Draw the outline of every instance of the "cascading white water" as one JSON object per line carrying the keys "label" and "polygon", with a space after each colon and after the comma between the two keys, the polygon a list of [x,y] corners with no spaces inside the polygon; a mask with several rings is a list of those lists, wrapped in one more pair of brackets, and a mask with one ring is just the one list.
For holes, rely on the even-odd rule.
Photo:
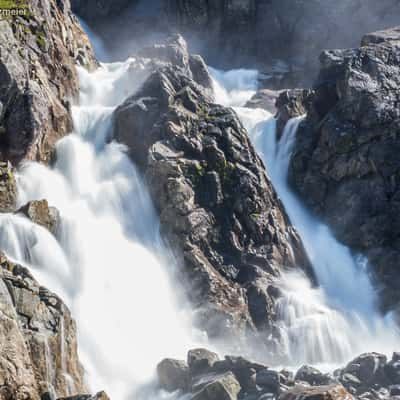
{"label": "cascading white water", "polygon": [[74,133],[58,141],[56,163],[51,168],[35,163],[26,163],[17,173],[18,201],[20,206],[31,200],[45,199],[60,211],[61,223],[56,237],[23,216],[6,214],[0,215],[0,246],[11,259],[30,267],[41,283],[58,293],[69,305],[77,322],[80,353],[92,390],[106,389],[112,399],[124,399],[141,384],[152,377],[156,365],[163,357],[172,356],[185,358],[187,350],[196,344],[196,332],[191,332],[190,315],[183,306],[177,307],[176,291],[172,287],[170,278],[174,271],[174,262],[159,236],[158,218],[140,175],[125,153],[124,147],[108,140],[112,111],[126,97],[137,82],[129,67],[132,60],[121,63],[104,65],[92,74],[80,68],[81,90],[80,105],[73,107]]}
{"label": "cascading white water", "polygon": [[[276,121],[270,113],[264,110],[235,107],[236,111],[251,137],[253,143],[264,162],[275,189],[282,200],[291,221],[299,232],[316,274],[320,287],[314,288],[305,276],[299,273],[283,273],[281,284],[285,296],[280,300],[278,307],[281,320],[282,343],[285,347],[290,363],[297,364],[306,362],[332,365],[345,362],[354,356],[366,351],[381,351],[387,353],[394,351],[400,339],[398,328],[390,319],[382,317],[377,308],[377,298],[369,278],[366,262],[361,256],[356,257],[351,254],[350,250],[338,242],[327,227],[314,218],[305,208],[289,188],[287,180],[289,163],[297,129],[303,117],[293,119],[288,122],[279,141],[276,132]],[[227,73],[213,74],[217,101],[223,102],[227,86],[243,104],[247,101],[249,82],[242,86],[243,70],[234,70]],[[230,78],[227,84],[224,79],[227,74]],[[237,82],[237,87],[232,87],[232,82]],[[242,88],[243,96],[239,95]],[[231,105],[229,101],[224,105]]]}

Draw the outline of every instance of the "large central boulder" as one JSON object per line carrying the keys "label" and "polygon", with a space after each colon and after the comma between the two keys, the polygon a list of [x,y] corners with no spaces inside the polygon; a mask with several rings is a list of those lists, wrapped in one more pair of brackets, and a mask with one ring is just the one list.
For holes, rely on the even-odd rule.
{"label": "large central boulder", "polygon": [[304,123],[300,126],[290,166],[290,178],[293,185],[308,205],[330,225],[338,238],[356,252],[360,252],[368,257],[377,282],[381,290],[384,309],[400,308],[400,266],[400,160],[398,156],[400,149],[400,28],[369,34],[364,37],[360,49],[326,51],[322,53],[320,76],[315,88],[304,101],[308,114]]}
{"label": "large central boulder", "polygon": [[262,163],[252,146],[245,130],[233,110],[213,103],[209,90],[207,76],[199,57],[190,65],[180,65],[173,61],[159,68],[150,76],[137,93],[130,97],[115,111],[114,138],[128,146],[130,156],[145,175],[155,204],[159,212],[162,232],[176,254],[181,268],[180,276],[194,305],[198,311],[198,322],[213,337],[236,337],[272,329],[275,316],[275,298],[280,295],[275,283],[282,270],[293,268],[310,270],[309,263],[296,231],[291,226],[280,202],[266,174]]}

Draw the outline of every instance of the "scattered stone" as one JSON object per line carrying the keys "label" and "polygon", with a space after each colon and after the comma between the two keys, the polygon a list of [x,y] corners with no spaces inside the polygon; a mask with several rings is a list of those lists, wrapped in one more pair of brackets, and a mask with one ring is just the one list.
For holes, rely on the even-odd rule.
{"label": "scattered stone", "polygon": [[336,383],[333,377],[328,374],[324,374],[315,368],[305,365],[300,368],[297,372],[295,376],[295,381],[301,381],[306,382],[312,386],[324,386]]}
{"label": "scattered stone", "polygon": [[213,366],[219,359],[218,355],[205,349],[196,349],[188,351],[187,363],[190,369],[192,376],[203,373],[203,372],[208,370],[213,367]]}
{"label": "scattered stone", "polygon": [[294,388],[287,391],[280,396],[279,400],[354,400],[354,397],[349,393],[346,390],[343,386],[339,385],[330,385],[326,386],[319,386],[311,387],[297,386]]}
{"label": "scattered stone", "polygon": [[199,391],[193,395],[192,400],[237,400],[239,393],[241,389],[239,384],[235,377],[232,373],[229,372],[224,374],[217,377],[214,377],[213,381],[207,384]]}
{"label": "scattered stone", "polygon": [[189,370],[188,366],[186,362],[179,360],[169,359],[165,359],[159,363],[157,367],[157,372],[159,381],[162,388],[170,392],[175,391],[179,389],[184,390],[188,388],[189,374]]}
{"label": "scattered stone", "polygon": [[265,369],[256,373],[256,383],[257,385],[262,387],[267,391],[275,394],[279,394],[280,390],[280,376],[279,372],[271,370]]}

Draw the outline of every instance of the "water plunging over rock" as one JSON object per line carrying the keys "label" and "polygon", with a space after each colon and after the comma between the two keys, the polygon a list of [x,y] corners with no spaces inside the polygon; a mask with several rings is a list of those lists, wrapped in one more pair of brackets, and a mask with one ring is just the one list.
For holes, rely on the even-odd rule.
{"label": "water plunging over rock", "polygon": [[[268,345],[265,351],[273,351],[273,342],[265,332],[273,337],[276,298],[281,295],[274,283],[284,269],[303,269],[311,275],[309,263],[297,234],[289,222],[240,121],[230,109],[214,104],[203,82],[211,82],[210,77],[196,82],[197,74],[188,74],[181,55],[178,59],[169,57],[170,64],[160,68],[152,74],[137,92],[116,109],[114,116],[115,125],[113,137],[128,146],[130,156],[139,166],[145,175],[154,201],[160,215],[161,231],[180,261],[180,276],[198,313],[198,325],[206,329],[210,337],[236,341],[238,346],[247,336],[254,340],[255,335],[262,346]],[[157,56],[159,47],[154,47],[151,54]],[[161,47],[160,54],[170,53]]]}
{"label": "water plunging over rock", "polygon": [[400,143],[398,135],[400,123],[398,104],[400,83],[400,34],[398,28],[366,35],[359,49],[325,51],[321,56],[320,75],[314,89],[304,104],[309,114],[299,129],[289,169],[289,177],[292,185],[311,209],[328,223],[336,237],[356,252],[361,252],[368,257],[370,268],[379,289],[379,299],[385,311],[400,308],[399,285],[399,272],[400,250],[398,237],[400,208],[399,197],[399,163],[398,154]]}

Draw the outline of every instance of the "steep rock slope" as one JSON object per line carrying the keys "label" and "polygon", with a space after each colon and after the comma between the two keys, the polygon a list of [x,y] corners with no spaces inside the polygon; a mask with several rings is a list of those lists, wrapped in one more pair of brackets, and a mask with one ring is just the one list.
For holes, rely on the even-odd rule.
{"label": "steep rock slope", "polygon": [[[91,69],[96,63],[90,43],[71,12],[69,1],[42,0],[18,1],[19,17],[13,14],[0,16],[0,213],[16,213],[17,197],[16,184],[11,163],[17,164],[26,158],[46,162],[50,161],[55,142],[71,130],[70,103],[79,91],[76,63]],[[9,260],[0,250],[0,348],[0,398],[6,400],[25,400],[54,399],[54,395],[63,396],[87,392],[83,380],[83,371],[78,359],[76,331],[75,324],[68,309],[59,297],[40,285],[26,268]],[[43,200],[29,203],[19,211],[34,222],[43,226],[54,233],[57,229],[58,213]]]}
{"label": "steep rock slope", "polygon": [[4,255],[0,253],[0,308],[1,312],[0,335],[0,399],[21,399],[38,400],[47,393],[56,393],[62,397],[72,393],[85,392],[82,374],[82,369],[78,359],[75,325],[67,308],[57,296],[38,284],[26,268],[9,261]]}
{"label": "steep rock slope", "polygon": [[89,41],[70,10],[69,1],[43,0],[23,2],[27,14],[0,18],[0,156],[2,160],[10,160],[15,164],[25,158],[47,162],[50,160],[53,147],[56,141],[71,130],[70,101],[78,94],[78,82],[75,64],[77,63],[89,68],[96,64]]}
{"label": "steep rock slope", "polygon": [[[156,58],[166,53],[166,48],[173,46],[175,54],[179,48],[181,64],[170,58],[170,62],[156,70],[136,93],[125,101],[115,112],[114,138],[127,145],[131,156],[145,174],[153,199],[160,214],[161,230],[180,260],[182,277],[191,299],[198,310],[198,322],[213,337],[238,338],[267,330],[272,331],[275,314],[275,300],[280,294],[274,282],[284,268],[302,268],[310,272],[310,266],[297,233],[291,226],[260,161],[251,144],[246,132],[233,111],[213,103],[207,86],[209,81],[201,68],[202,74],[196,73],[201,59],[197,58],[195,70],[182,40],[178,36],[179,46],[173,43],[153,47],[152,56]],[[267,335],[262,335],[265,344]]]}
{"label": "steep rock slope", "polygon": [[398,289],[400,284],[399,266],[400,262],[400,193],[399,189],[400,181],[399,171],[400,129],[400,28],[365,35],[358,49],[326,51],[322,53],[320,75],[313,91],[301,100],[308,111],[308,116],[299,129],[290,167],[290,178],[293,185],[310,207],[332,227],[337,237],[355,251],[363,253],[368,257],[377,282],[382,291],[384,309],[400,308],[400,297]]}

